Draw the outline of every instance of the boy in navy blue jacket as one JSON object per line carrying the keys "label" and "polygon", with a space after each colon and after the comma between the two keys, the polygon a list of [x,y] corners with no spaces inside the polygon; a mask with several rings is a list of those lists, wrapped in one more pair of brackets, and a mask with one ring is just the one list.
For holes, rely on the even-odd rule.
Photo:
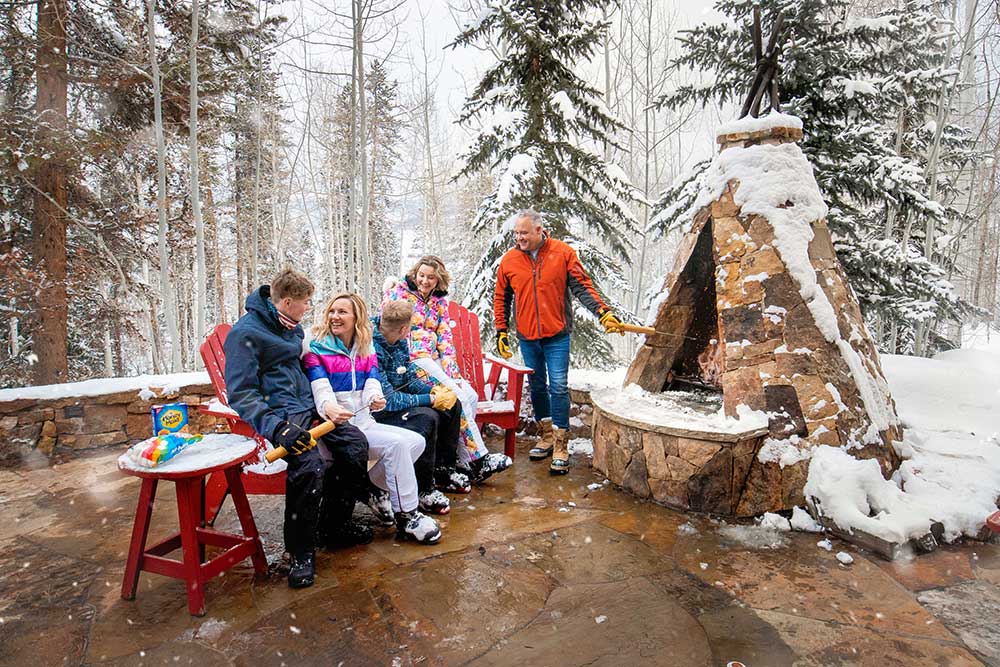
{"label": "boy in navy blue jacket", "polygon": [[448,512],[448,500],[435,487],[440,487],[446,491],[467,493],[471,488],[469,477],[456,469],[459,432],[461,421],[461,407],[454,393],[441,384],[431,387],[417,375],[417,368],[410,363],[409,334],[413,307],[409,301],[390,301],[384,306],[380,317],[372,318],[374,333],[373,340],[387,403],[385,409],[372,415],[380,423],[402,427],[422,434],[426,442],[425,450],[414,464],[420,497],[421,510],[441,514]]}
{"label": "boy in navy blue jacket", "polygon": [[311,387],[300,361],[304,333],[299,323],[310,308],[314,285],[305,275],[286,268],[269,285],[264,285],[246,298],[246,312],[232,328],[224,343],[226,359],[225,378],[230,406],[261,435],[288,450],[284,526],[284,544],[292,559],[287,581],[290,587],[299,588],[313,585],[315,574],[315,550],[317,539],[333,545],[355,544],[371,542],[373,534],[369,526],[352,521],[355,500],[367,496],[367,471],[368,443],[361,431],[347,422],[352,414],[346,410],[335,418],[336,428],[313,445],[307,429],[321,418],[315,410]]}

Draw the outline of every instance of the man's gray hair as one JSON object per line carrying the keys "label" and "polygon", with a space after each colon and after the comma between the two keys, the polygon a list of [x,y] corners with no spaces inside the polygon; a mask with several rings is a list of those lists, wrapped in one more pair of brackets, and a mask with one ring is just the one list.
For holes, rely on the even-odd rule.
{"label": "man's gray hair", "polygon": [[528,208],[526,209],[522,209],[517,215],[516,219],[518,220],[524,218],[529,219],[535,227],[539,227],[543,226],[543,220],[541,214],[532,209]]}

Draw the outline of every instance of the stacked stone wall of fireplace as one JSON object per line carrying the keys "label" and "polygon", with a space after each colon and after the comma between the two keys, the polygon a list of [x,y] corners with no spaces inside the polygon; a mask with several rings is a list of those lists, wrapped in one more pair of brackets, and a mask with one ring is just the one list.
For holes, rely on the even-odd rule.
{"label": "stacked stone wall of fireplace", "polygon": [[[739,405],[768,413],[768,436],[757,440],[739,489],[733,488],[732,512],[742,517],[803,504],[802,490],[808,471],[808,450],[817,445],[852,446],[858,458],[876,458],[887,477],[900,462],[891,445],[901,434],[876,349],[866,330],[857,300],[838,261],[825,219],[812,220],[808,256],[818,285],[834,310],[841,341],[832,341],[823,332],[776,244],[774,227],[767,218],[741,211],[738,180],[729,180],[721,194],[697,212],[680,245],[674,267],[664,281],[665,298],[660,302],[653,326],[659,333],[649,336],[631,364],[626,380],[654,393],[676,388],[678,381],[714,387],[722,393],[725,414],[736,418]],[[800,128],[772,127],[757,131],[732,133],[718,137],[723,150],[788,143],[801,138]],[[802,458],[783,466],[757,455],[769,442],[800,449]],[[889,424],[878,428],[867,408],[875,397],[884,407],[879,415]],[[595,425],[595,461],[619,460],[619,454],[597,453],[604,445]],[[660,466],[645,460],[647,470]],[[697,469],[691,477],[705,474]]]}

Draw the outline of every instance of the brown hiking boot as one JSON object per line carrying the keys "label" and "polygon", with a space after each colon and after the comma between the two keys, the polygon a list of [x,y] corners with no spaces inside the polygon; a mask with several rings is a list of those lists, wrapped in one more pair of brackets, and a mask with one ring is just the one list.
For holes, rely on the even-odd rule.
{"label": "brown hiking boot", "polygon": [[550,466],[550,474],[559,475],[568,473],[569,469],[569,458],[568,445],[569,433],[567,429],[552,428],[552,432],[554,445],[553,448],[553,457]]}
{"label": "brown hiking boot", "polygon": [[553,439],[553,429],[551,419],[546,419],[537,422],[540,437],[536,446],[531,448],[529,452],[529,460],[539,460],[544,459],[552,455],[554,442]]}

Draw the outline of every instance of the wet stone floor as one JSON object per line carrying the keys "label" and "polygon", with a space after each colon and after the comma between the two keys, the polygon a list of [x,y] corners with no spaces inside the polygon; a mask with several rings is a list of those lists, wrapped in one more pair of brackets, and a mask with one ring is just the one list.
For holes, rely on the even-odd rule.
{"label": "wet stone floor", "polygon": [[[975,543],[949,547],[919,558],[888,563],[835,539],[832,552],[817,547],[818,535],[736,529],[721,522],[641,502],[602,482],[580,455],[570,475],[550,478],[546,465],[527,460],[530,439],[522,439],[514,468],[464,496],[452,496],[454,510],[442,520],[444,538],[431,548],[398,541],[384,528],[371,545],[317,554],[318,580],[312,588],[292,592],[280,573],[256,580],[248,561],[206,585],[207,614],[200,618],[188,615],[183,582],[143,572],[136,601],[120,599],[121,577],[140,483],[115,471],[115,452],[102,452],[51,467],[0,471],[0,665],[471,665],[558,666],[723,665],[736,660],[750,667],[786,665],[1000,665],[1000,546]],[[253,496],[250,501],[272,566],[281,568],[281,497]],[[176,513],[172,484],[160,483],[150,542],[174,532]],[[229,501],[216,527],[233,531],[238,523]],[[853,555],[854,564],[842,565],[834,557],[839,550]]]}

